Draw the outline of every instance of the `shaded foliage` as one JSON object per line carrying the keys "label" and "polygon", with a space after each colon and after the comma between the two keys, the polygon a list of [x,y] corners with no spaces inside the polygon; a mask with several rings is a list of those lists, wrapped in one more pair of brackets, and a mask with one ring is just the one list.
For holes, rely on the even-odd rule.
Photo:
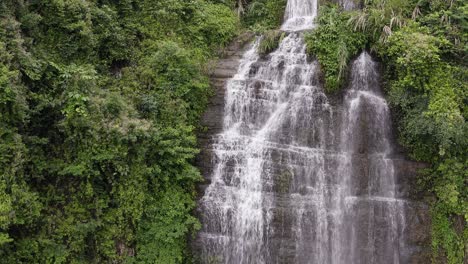
{"label": "shaded foliage", "polygon": [[202,178],[191,162],[197,152],[194,129],[211,93],[204,68],[216,49],[228,43],[238,30],[239,21],[235,13],[227,6],[202,0],[140,1],[133,0],[117,1],[48,0],[30,1],[7,0],[0,3],[0,166],[0,253],[3,263],[185,263],[189,261],[186,239],[200,225],[190,213],[194,207],[194,184]]}
{"label": "shaded foliage", "polygon": [[284,38],[286,33],[278,30],[271,30],[265,32],[262,37],[259,44],[258,51],[260,55],[266,55],[270,53],[278,48],[280,43]]}
{"label": "shaded foliage", "polygon": [[287,1],[285,0],[252,0],[247,7],[243,17],[243,23],[255,31],[259,31],[260,32],[271,29],[277,29],[282,22],[284,17],[284,12],[286,7]]}

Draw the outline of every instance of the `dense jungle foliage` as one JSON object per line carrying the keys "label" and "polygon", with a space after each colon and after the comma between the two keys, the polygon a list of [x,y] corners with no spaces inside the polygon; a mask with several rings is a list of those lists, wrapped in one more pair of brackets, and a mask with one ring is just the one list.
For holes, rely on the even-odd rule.
{"label": "dense jungle foliage", "polygon": [[194,204],[194,184],[202,178],[191,162],[197,152],[195,133],[199,116],[211,94],[205,67],[216,51],[227,43],[237,34],[240,24],[237,14],[228,6],[214,1],[196,0],[191,1],[175,0],[154,1],[140,0],[105,0],[95,1],[73,0],[1,0],[0,5],[0,263],[187,263],[187,237],[200,225],[191,214]]}
{"label": "dense jungle foliage", "polygon": [[306,39],[310,55],[317,57],[324,72],[325,88],[330,92],[336,92],[345,85],[343,81],[349,61],[365,47],[372,51],[383,63],[385,78],[385,89],[395,114],[394,118],[399,130],[399,140],[413,159],[430,164],[430,168],[421,173],[419,185],[425,192],[432,207],[432,234],[433,262],[438,263],[445,259],[448,263],[457,264],[463,263],[468,251],[468,130],[466,122],[468,115],[468,71],[467,67],[468,13],[468,2],[461,0],[366,0],[361,2],[362,9],[358,11],[345,11],[329,1],[320,7],[317,29],[307,34]]}

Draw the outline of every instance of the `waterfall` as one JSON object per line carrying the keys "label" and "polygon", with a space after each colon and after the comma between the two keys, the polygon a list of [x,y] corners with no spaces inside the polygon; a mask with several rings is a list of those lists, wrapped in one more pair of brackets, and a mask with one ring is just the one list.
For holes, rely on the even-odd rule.
{"label": "waterfall", "polygon": [[214,166],[210,176],[211,181],[199,203],[199,209],[203,226],[197,238],[202,263],[227,263],[231,264],[264,263],[311,263],[324,264],[399,263],[402,253],[405,202],[397,198],[389,113],[388,105],[380,92],[377,65],[367,53],[363,52],[352,64],[350,83],[342,103],[331,104],[320,83],[318,62],[308,62],[301,30],[314,28],[313,20],[317,13],[317,0],[289,0],[282,29],[289,32],[277,49],[265,58],[261,58],[256,51],[260,40],[256,40],[242,58],[236,74],[226,85],[223,127],[222,132],[214,136],[212,146],[212,161]]}
{"label": "waterfall", "polygon": [[340,150],[346,157],[342,163],[343,173],[346,178],[343,182],[345,192],[340,195],[345,204],[341,208],[344,214],[341,219],[334,263],[400,263],[401,255],[400,251],[404,246],[404,228],[405,218],[404,211],[405,201],[396,198],[395,170],[394,165],[391,132],[391,128],[389,108],[379,89],[379,78],[376,68],[376,64],[367,52],[363,52],[354,62],[352,66],[350,87],[347,91],[344,102],[344,110],[342,126]]}
{"label": "waterfall", "polygon": [[310,29],[314,28],[314,20],[317,15],[317,1],[303,0],[289,0],[286,7],[285,14],[285,21],[282,26],[281,29],[285,31],[298,31]]}

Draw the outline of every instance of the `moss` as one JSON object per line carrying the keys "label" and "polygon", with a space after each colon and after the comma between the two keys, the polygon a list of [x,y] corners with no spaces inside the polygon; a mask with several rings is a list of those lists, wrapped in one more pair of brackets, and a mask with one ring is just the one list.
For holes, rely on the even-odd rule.
{"label": "moss", "polygon": [[288,193],[290,189],[291,185],[292,177],[293,179],[293,175],[289,170],[285,170],[277,176],[274,180],[274,188],[275,192],[280,193]]}

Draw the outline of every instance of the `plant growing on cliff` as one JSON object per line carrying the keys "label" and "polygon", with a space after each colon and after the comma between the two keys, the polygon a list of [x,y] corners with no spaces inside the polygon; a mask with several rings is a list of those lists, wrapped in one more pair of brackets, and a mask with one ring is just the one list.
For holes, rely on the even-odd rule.
{"label": "plant growing on cliff", "polygon": [[278,30],[269,30],[271,31],[266,31],[263,35],[261,39],[258,47],[258,51],[260,55],[265,55],[270,53],[279,47],[280,42],[284,39],[286,33]]}
{"label": "plant growing on cliff", "polygon": [[282,23],[287,0],[252,0],[249,4],[245,13],[243,17],[243,23],[248,27],[252,28],[256,31],[261,31],[275,29]]}
{"label": "plant growing on cliff", "polygon": [[307,53],[311,56],[315,56],[318,60],[325,78],[325,89],[329,92],[336,92],[342,87],[348,63],[355,56],[365,47],[367,42],[365,34],[355,31],[347,24],[350,17],[349,13],[343,12],[335,5],[326,5],[320,7],[317,22],[318,25],[316,29],[306,35]]}

